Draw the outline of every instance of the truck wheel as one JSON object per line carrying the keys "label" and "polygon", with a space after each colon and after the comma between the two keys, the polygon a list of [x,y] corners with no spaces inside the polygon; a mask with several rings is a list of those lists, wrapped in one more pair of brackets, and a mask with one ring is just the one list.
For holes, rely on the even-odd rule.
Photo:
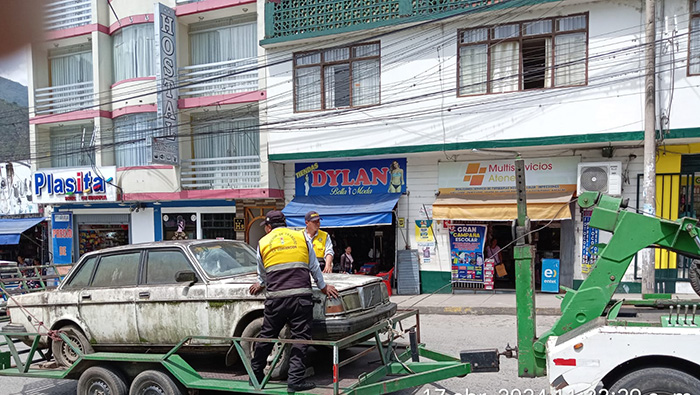
{"label": "truck wheel", "polygon": [[181,385],[175,382],[170,376],[163,372],[156,370],[146,370],[137,375],[131,385],[129,391],[129,395],[182,395],[186,394],[186,389]]}
{"label": "truck wheel", "polygon": [[691,286],[696,293],[696,294],[700,295],[700,260],[692,260],[691,264],[689,268],[689,272],[688,275]]}
{"label": "truck wheel", "polygon": [[[286,345],[280,360],[277,365],[276,369],[272,373],[271,378],[277,380],[286,380],[289,368],[289,361],[291,354],[290,346]],[[241,337],[258,337],[262,329],[263,321],[262,317],[252,321],[244,330]],[[251,360],[254,353],[255,342],[251,342],[241,341],[241,345],[247,358]],[[283,339],[288,339],[290,336],[290,332],[289,327],[285,325],[281,332],[279,337]],[[268,358],[268,369],[271,364],[276,353],[281,345],[277,344]]]}
{"label": "truck wheel", "polygon": [[95,366],[89,368],[81,374],[78,382],[77,395],[127,395],[128,389],[125,381],[120,372],[104,367]]}
{"label": "truck wheel", "polygon": [[[79,358],[78,354],[67,344],[62,340],[54,340],[51,345],[51,349],[57,363],[61,366],[68,367],[74,364]],[[79,328],[74,325],[67,325],[58,330],[64,333],[73,344],[84,354],[89,354],[94,352],[94,351],[88,340]]]}
{"label": "truck wheel", "polygon": [[635,389],[640,391],[642,395],[655,394],[674,394],[678,393],[683,394],[687,393],[694,394],[700,393],[700,380],[688,374],[681,371],[669,368],[653,367],[655,368],[643,368],[629,373],[619,379],[613,384],[609,390],[610,393],[620,393],[626,390],[630,393]]}

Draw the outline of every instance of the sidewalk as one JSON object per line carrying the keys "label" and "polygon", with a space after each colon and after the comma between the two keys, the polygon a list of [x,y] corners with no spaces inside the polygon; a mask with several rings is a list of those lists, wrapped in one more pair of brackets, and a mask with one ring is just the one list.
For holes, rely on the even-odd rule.
{"label": "sidewalk", "polygon": [[[474,292],[476,293],[459,292],[454,294],[392,295],[390,300],[398,304],[399,309],[418,309],[421,314],[443,314],[464,315],[468,314],[479,315],[516,315],[516,296],[514,292],[508,293]],[[563,298],[563,294],[558,295],[552,294],[536,293],[535,297],[536,315],[559,315],[561,302],[558,296]],[[642,300],[642,294],[615,294],[613,298],[617,300],[625,299],[630,300]],[[699,299],[697,294],[674,294],[671,299]]]}

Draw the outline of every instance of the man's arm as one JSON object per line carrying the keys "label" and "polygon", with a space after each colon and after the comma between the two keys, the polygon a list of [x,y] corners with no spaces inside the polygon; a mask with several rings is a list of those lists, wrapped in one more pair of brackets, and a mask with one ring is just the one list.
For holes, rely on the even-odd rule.
{"label": "man's arm", "polygon": [[326,237],[325,250],[324,254],[325,266],[323,272],[326,273],[332,273],[333,263],[334,252],[331,237],[327,233]]}
{"label": "man's arm", "polygon": [[326,287],[325,282],[323,278],[323,274],[320,268],[320,265],[317,258],[316,258],[314,250],[311,242],[307,239],[307,244],[309,260],[309,269],[313,278],[317,285],[320,290]]}
{"label": "man's arm", "polygon": [[266,274],[259,247],[258,247],[256,256],[257,258],[257,271],[258,283],[254,284],[249,288],[249,292],[253,295],[260,293],[264,289],[266,281]]}

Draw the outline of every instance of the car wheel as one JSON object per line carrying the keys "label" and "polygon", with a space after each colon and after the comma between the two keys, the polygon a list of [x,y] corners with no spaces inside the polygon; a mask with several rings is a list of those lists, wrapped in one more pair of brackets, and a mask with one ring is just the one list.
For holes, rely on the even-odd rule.
{"label": "car wheel", "polygon": [[137,375],[132,383],[129,391],[129,395],[182,395],[186,394],[186,390],[181,384],[177,383],[166,373],[156,370],[146,370]]}
{"label": "car wheel", "polygon": [[696,294],[700,295],[700,260],[693,259],[691,263],[688,275],[691,286],[696,293]]}
{"label": "car wheel", "polygon": [[[286,380],[289,367],[289,361],[291,354],[290,345],[285,345],[285,349],[276,367],[271,376],[272,379],[279,380]],[[258,337],[262,329],[263,321],[262,317],[252,321],[244,330],[241,337]],[[254,352],[255,342],[251,342],[241,341],[241,345],[246,356],[250,361],[255,353]],[[267,371],[272,363],[274,356],[282,345],[281,344],[277,344],[268,358],[268,364],[266,370]],[[279,338],[286,339],[290,338],[290,332],[289,328],[286,324],[281,332]]]}
{"label": "car wheel", "polygon": [[[72,348],[61,339],[59,340],[53,340],[51,346],[51,350],[57,362],[60,366],[68,367],[74,364],[78,360],[79,356]],[[74,325],[68,325],[61,328],[59,331],[65,334],[81,353],[86,354],[94,353],[94,351],[88,340],[79,328]]]}
{"label": "car wheel", "polygon": [[631,393],[636,389],[643,395],[658,394],[683,394],[687,393],[694,394],[700,393],[700,380],[686,373],[670,368],[665,368],[656,367],[652,368],[644,368],[630,372],[619,379],[610,387],[609,392],[614,393],[628,392]]}
{"label": "car wheel", "polygon": [[77,391],[77,395],[128,395],[128,388],[124,379],[120,372],[107,368],[95,366],[89,368],[81,374],[78,382]]}

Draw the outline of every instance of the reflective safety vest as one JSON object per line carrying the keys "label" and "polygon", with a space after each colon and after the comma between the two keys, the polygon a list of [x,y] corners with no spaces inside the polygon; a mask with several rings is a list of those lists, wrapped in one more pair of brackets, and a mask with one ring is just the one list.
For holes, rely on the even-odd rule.
{"label": "reflective safety vest", "polygon": [[[317,258],[324,262],[326,246],[327,239],[329,236],[327,232],[318,229],[317,234],[312,241],[313,248]],[[306,234],[305,228],[302,233]]]}
{"label": "reflective safety vest", "polygon": [[273,298],[312,293],[309,266],[309,254],[306,239],[300,232],[281,227],[273,230],[259,241],[260,252],[267,279],[267,298]]}

